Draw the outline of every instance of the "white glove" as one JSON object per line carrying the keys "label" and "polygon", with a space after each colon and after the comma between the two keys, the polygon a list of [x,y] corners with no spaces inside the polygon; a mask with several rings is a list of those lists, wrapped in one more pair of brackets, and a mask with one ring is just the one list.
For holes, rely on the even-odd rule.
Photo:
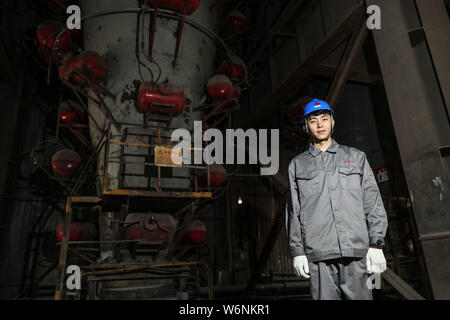
{"label": "white glove", "polygon": [[309,273],[309,268],[308,261],[306,255],[300,255],[302,256],[298,256],[294,257],[293,262],[293,267],[295,272],[298,277],[302,276],[304,278],[308,279],[310,278]]}
{"label": "white glove", "polygon": [[382,249],[373,248],[369,248],[366,258],[367,265],[367,269],[368,273],[381,273],[385,271],[386,269],[386,262]]}

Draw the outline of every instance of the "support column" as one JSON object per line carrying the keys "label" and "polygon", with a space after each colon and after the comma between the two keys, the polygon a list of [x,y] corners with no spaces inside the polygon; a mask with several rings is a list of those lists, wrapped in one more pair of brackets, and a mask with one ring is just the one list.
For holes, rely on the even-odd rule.
{"label": "support column", "polygon": [[[440,90],[442,84],[436,74],[423,33],[414,0],[366,0],[367,5],[378,5],[381,10],[381,30],[373,30],[374,38],[384,82],[407,184],[430,281],[435,299],[450,299],[450,228],[450,209],[449,177],[446,169],[449,159],[448,146],[450,146],[450,130],[446,105]],[[439,7],[430,5],[428,14],[438,16],[443,12],[433,12]]]}

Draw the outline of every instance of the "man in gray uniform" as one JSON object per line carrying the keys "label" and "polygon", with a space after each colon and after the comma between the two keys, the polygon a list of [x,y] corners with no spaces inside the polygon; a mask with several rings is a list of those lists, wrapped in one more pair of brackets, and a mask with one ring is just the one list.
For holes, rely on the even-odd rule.
{"label": "man in gray uniform", "polygon": [[313,299],[372,299],[371,291],[367,283],[368,273],[382,273],[386,268],[386,262],[382,249],[387,228],[387,217],[374,175],[364,152],[357,149],[339,144],[331,138],[335,124],[333,111],[325,101],[314,99],[305,106],[303,119],[304,130],[311,135],[312,142],[308,150],[298,155],[290,162],[288,170],[290,186],[290,191],[286,210],[290,250],[293,258],[293,267],[297,275],[310,279],[310,290]]}

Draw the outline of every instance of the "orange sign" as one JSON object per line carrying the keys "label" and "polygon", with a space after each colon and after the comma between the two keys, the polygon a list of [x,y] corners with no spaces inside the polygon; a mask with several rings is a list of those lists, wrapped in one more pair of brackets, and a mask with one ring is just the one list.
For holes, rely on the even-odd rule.
{"label": "orange sign", "polygon": [[159,147],[155,147],[155,165],[157,166],[176,167],[181,167],[182,165],[182,149],[180,148],[174,149],[176,148]]}

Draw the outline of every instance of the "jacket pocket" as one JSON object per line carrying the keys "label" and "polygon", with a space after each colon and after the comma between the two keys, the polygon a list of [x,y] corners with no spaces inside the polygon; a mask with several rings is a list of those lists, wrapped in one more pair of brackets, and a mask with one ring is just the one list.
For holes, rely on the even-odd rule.
{"label": "jacket pocket", "polygon": [[351,166],[347,167],[338,167],[340,184],[343,189],[361,190],[361,184],[362,172],[361,168],[360,168],[356,166]]}
{"label": "jacket pocket", "polygon": [[296,173],[296,177],[297,185],[301,195],[306,196],[319,193],[321,189],[320,187],[318,175],[319,175],[319,171],[317,170],[312,170],[314,171],[302,172]]}

